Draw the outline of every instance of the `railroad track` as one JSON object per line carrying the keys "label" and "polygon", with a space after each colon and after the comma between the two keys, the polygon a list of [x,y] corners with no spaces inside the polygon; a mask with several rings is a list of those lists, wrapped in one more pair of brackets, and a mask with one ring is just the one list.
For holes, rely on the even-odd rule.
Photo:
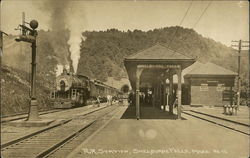
{"label": "railroad track", "polygon": [[[5,115],[1,116],[1,119],[11,117],[23,115],[29,114],[26,112],[21,112],[23,113],[18,113],[7,115]],[[54,109],[49,109],[51,110],[38,111],[41,112],[47,112],[52,110],[56,110]]]}
{"label": "railroad track", "polygon": [[[112,106],[110,107],[102,108],[102,110],[97,110],[85,115],[81,115],[66,121],[55,127],[47,129],[38,133],[28,136],[21,140],[16,140],[16,141],[6,145],[1,145],[2,149],[1,150],[2,156],[7,157],[45,157],[52,156],[53,158],[53,153],[58,153],[58,151],[66,151],[70,152],[69,147],[64,147],[69,144],[71,151],[78,144],[80,143],[90,134],[98,127],[98,123],[100,123],[101,118],[106,118],[104,117],[111,116],[117,110],[117,106]],[[81,135],[81,139],[77,138]],[[64,154],[59,157],[65,156]],[[58,150],[63,149],[65,150]]]}
{"label": "railroad track", "polygon": [[182,113],[202,120],[205,121],[218,125],[231,130],[244,134],[249,136],[250,134],[250,129],[249,125],[244,124],[239,122],[229,120],[214,116],[198,112],[190,110],[191,111],[183,111]]}
{"label": "railroad track", "polygon": [[[3,123],[19,120],[24,119],[28,117],[28,113],[22,113],[20,114],[15,114],[1,117],[1,123]],[[51,113],[62,112],[60,111],[70,110],[68,109],[55,109],[51,110],[39,112],[39,115],[43,115]]]}
{"label": "railroad track", "polygon": [[[66,119],[52,126],[49,126],[40,130],[34,132],[21,137],[10,141],[3,144],[1,144],[1,148],[5,148],[9,146],[19,142],[28,138],[32,136],[36,136],[35,135],[43,132],[56,127],[59,126],[63,125],[63,124],[67,123],[73,119],[73,117]],[[85,116],[95,112],[103,109],[107,107],[108,106],[103,106],[105,107],[102,107],[98,109],[90,110],[90,111],[86,113],[81,115],[81,116]]]}
{"label": "railroad track", "polygon": [[[1,123],[5,123],[18,120],[25,119],[28,117],[28,113],[20,113],[18,114],[14,114],[6,116],[2,116],[1,119]],[[75,107],[77,108],[63,109],[54,109],[46,111],[43,111],[39,112],[39,115],[44,115],[52,113],[60,112],[74,109],[78,108],[82,108],[80,107]]]}
{"label": "railroad track", "polygon": [[116,113],[120,111],[120,108],[115,109],[117,110],[111,110],[111,112],[106,113],[105,116],[102,117],[96,121],[90,126],[86,129],[84,130],[69,141],[65,143],[55,150],[51,152],[46,156],[50,158],[66,157],[75,149],[86,140],[86,142],[89,138],[90,137],[97,132],[111,120]]}

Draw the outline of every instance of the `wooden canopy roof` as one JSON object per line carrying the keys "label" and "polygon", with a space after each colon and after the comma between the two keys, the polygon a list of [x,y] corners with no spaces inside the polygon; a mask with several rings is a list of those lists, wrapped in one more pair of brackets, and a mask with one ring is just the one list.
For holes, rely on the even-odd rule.
{"label": "wooden canopy roof", "polygon": [[189,66],[195,62],[195,59],[190,58],[183,54],[179,52],[174,51],[159,43],[151,47],[138,52],[129,56],[124,59],[124,64],[128,74],[130,82],[132,87],[134,87],[136,79],[136,73],[137,65],[154,65],[157,67],[149,69],[148,69],[143,72],[145,73],[142,73],[142,77],[144,81],[151,82],[155,80],[156,75],[160,75],[158,74],[164,70],[160,68],[166,66],[181,66],[181,69],[184,69]]}

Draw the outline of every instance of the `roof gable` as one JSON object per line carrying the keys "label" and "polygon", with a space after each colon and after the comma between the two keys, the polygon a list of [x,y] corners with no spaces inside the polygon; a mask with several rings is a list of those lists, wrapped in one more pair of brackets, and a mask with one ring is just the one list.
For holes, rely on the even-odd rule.
{"label": "roof gable", "polygon": [[138,52],[136,54],[132,54],[132,55],[126,58],[127,59],[134,59],[155,60],[159,59],[160,60],[165,60],[163,59],[169,60],[174,59],[172,60],[185,59],[192,59],[185,55],[178,52],[172,50],[161,44],[157,43],[157,44],[151,47]]}
{"label": "roof gable", "polygon": [[[184,82],[184,76],[194,69],[201,66],[202,65],[204,64],[198,61],[197,61],[191,65],[183,70],[182,71],[181,75],[182,79],[183,80],[181,80],[183,84]],[[174,76],[173,74],[173,81],[174,83],[178,83],[178,77],[176,73]]]}

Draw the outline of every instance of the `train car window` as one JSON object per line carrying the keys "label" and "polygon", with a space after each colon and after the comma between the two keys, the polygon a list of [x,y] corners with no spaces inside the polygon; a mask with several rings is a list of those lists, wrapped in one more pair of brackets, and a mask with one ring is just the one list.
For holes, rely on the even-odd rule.
{"label": "train car window", "polygon": [[56,94],[55,91],[52,91],[50,95],[51,100],[52,99],[55,99],[56,98]]}
{"label": "train car window", "polygon": [[72,89],[72,93],[71,97],[72,99],[76,99],[77,90],[76,89]]}
{"label": "train car window", "polygon": [[50,98],[53,99],[54,99],[53,96],[53,92],[50,92]]}

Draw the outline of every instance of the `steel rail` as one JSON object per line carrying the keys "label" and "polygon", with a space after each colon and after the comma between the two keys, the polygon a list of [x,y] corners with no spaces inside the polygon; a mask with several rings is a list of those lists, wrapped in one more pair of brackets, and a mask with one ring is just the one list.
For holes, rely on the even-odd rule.
{"label": "steel rail", "polygon": [[41,152],[34,157],[38,158],[47,157],[49,154],[55,150],[60,147],[68,141],[70,140],[80,133],[85,130],[92,125],[92,124],[96,122],[96,120],[95,120],[91,122],[79,130],[73,133],[61,141],[55,144],[54,144],[48,148]]}
{"label": "steel rail", "polygon": [[[1,123],[4,123],[18,120],[27,118],[29,116],[21,116],[22,115],[28,115],[28,113],[17,113],[19,114],[14,114],[3,116],[1,116]],[[83,106],[80,107],[78,107],[66,109],[54,109],[42,111],[39,112],[39,115],[43,115],[52,113],[65,111],[74,109],[79,108],[85,107]],[[12,119],[9,119],[5,120],[5,119],[9,117],[17,117]],[[90,104],[86,106],[93,105],[94,105],[94,104]],[[16,116],[20,116],[21,117],[19,117]],[[2,120],[3,118],[4,120]]]}
{"label": "steel rail", "polygon": [[[71,119],[67,119],[67,120],[56,124],[52,126],[47,127],[37,131],[21,137],[10,141],[3,144],[1,144],[1,150],[7,148],[9,146],[16,144],[21,141],[25,140],[32,137],[44,132],[55,128],[56,127],[62,126],[63,125],[71,121],[72,121],[73,118],[69,118]],[[107,106],[97,109],[91,111],[87,113],[82,115],[83,116],[85,116],[98,111],[104,109],[108,107],[109,106]]]}
{"label": "steel rail", "polygon": [[[28,113],[23,113],[19,114],[15,114],[1,117],[1,123],[4,123],[18,120],[27,118],[28,116],[20,116],[22,115],[28,115]],[[39,112],[39,115],[43,115],[52,113],[61,112],[67,110],[71,110],[69,109],[62,109],[60,110],[53,110],[43,111]],[[18,118],[12,118],[11,120],[11,116],[12,117],[16,117]],[[10,119],[7,119],[9,116],[10,118]],[[21,117],[17,117],[18,116],[21,115],[19,116]],[[2,120],[3,118],[4,120]],[[5,120],[6,118],[7,120]]]}
{"label": "steel rail", "polygon": [[243,123],[231,120],[224,118],[223,118],[216,116],[204,113],[192,110],[189,111],[203,115],[209,116],[210,117],[219,119],[229,122],[237,124],[248,127],[250,127],[250,125]]}
{"label": "steel rail", "polygon": [[[82,136],[83,133],[84,135],[84,131],[86,131],[91,127],[92,127],[93,124],[98,122],[99,119],[104,117],[112,112],[116,113],[119,111],[114,111],[112,108],[111,110],[107,112],[100,116],[90,123],[81,129],[79,131],[75,132],[65,139],[60,142],[56,145],[55,145],[50,148],[49,148],[43,152],[42,152],[36,156],[37,158],[44,157],[49,157],[56,151],[58,150],[56,149],[63,148],[64,145],[73,141],[73,137],[74,138]],[[109,118],[108,123],[110,120]],[[95,133],[94,131],[93,135]],[[100,127],[97,129],[98,130]],[[111,118],[112,120],[112,117]]]}
{"label": "steel rail", "polygon": [[[240,130],[227,126],[221,123],[216,122],[205,118],[203,118],[199,116],[192,114],[191,114],[187,112],[181,112],[183,113],[190,116],[203,120],[207,122],[209,122],[223,127],[237,132],[244,134],[249,136],[250,134]],[[219,118],[212,117],[212,118],[219,119]],[[219,120],[226,121],[222,119],[221,119]]]}
{"label": "steel rail", "polygon": [[71,121],[73,119],[69,119],[69,120],[64,121],[55,125],[47,127],[48,128],[44,128],[35,132],[29,134],[24,136],[8,142],[1,145],[1,150],[7,148],[7,147],[17,143],[24,140],[39,134],[54,128],[62,125],[67,123]]}
{"label": "steel rail", "polygon": [[[20,112],[22,113],[17,113],[8,115],[4,115],[0,117],[1,119],[4,118],[12,117],[20,115],[25,115],[29,113],[26,112]],[[52,111],[56,109],[49,109],[51,110],[46,110],[40,111],[38,112],[43,112]]]}

